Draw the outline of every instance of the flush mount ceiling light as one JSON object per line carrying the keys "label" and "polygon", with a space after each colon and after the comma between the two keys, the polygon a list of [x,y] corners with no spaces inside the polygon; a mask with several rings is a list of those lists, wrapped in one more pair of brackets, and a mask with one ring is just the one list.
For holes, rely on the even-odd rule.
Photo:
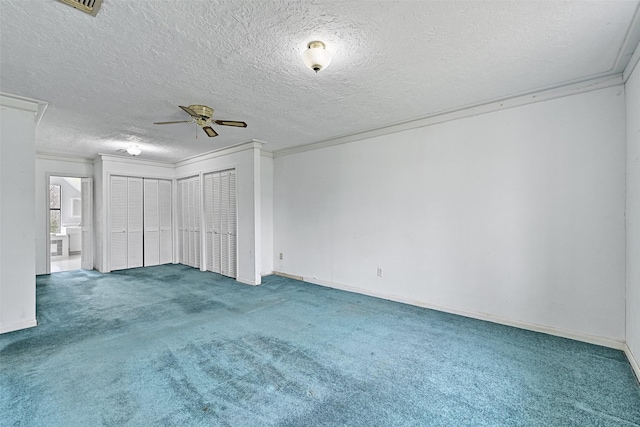
{"label": "flush mount ceiling light", "polygon": [[131,146],[126,149],[126,151],[127,153],[132,156],[136,156],[140,155],[142,151],[137,147],[139,146]]}
{"label": "flush mount ceiling light", "polygon": [[323,42],[319,41],[313,41],[308,44],[308,48],[303,54],[303,59],[306,65],[311,69],[317,73],[321,70],[326,68],[330,64],[331,60],[331,54],[327,51]]}

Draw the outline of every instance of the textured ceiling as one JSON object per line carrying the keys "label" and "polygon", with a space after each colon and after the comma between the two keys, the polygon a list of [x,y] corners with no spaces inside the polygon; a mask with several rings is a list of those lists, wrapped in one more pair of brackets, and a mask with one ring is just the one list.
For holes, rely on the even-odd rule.
{"label": "textured ceiling", "polygon": [[[50,102],[37,132],[37,151],[91,157],[99,153],[115,153],[133,141],[144,151],[140,158],[173,161],[254,139],[265,141],[267,150],[272,151],[327,140],[478,103],[621,72],[638,42],[638,1],[286,1],[104,0],[99,15],[95,18],[55,1],[0,0],[0,91]],[[220,136],[208,138],[192,124],[154,125],[154,121],[185,120],[189,118],[177,105],[206,104],[216,109],[214,118],[247,121],[248,129],[215,126]],[[316,75],[304,66],[301,57],[308,41],[323,40],[334,56],[330,67]]]}

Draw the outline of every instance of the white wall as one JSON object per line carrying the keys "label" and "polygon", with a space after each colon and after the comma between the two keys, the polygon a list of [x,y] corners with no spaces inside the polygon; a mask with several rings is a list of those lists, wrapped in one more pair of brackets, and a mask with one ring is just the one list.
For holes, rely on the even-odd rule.
{"label": "white wall", "polygon": [[229,169],[236,169],[237,186],[238,230],[237,242],[238,260],[238,270],[237,281],[258,286],[261,282],[262,237],[261,230],[261,171],[260,148],[262,144],[258,142],[251,142],[237,147],[224,150],[185,161],[176,164],[176,178],[180,178]]}
{"label": "white wall", "polygon": [[35,202],[33,196],[35,189],[35,113],[38,104],[25,103],[24,110],[7,106],[13,104],[11,99],[0,96],[0,333],[36,326],[35,285]]}
{"label": "white wall", "polygon": [[273,273],[273,179],[273,158],[269,153],[263,152],[261,156],[261,167],[260,171],[261,175],[261,219],[262,241],[261,273],[263,276]]}
{"label": "white wall", "polygon": [[93,177],[93,165],[91,160],[79,158],[43,155],[37,155],[35,162],[35,224],[36,252],[35,256],[36,262],[36,274],[47,274],[47,254],[49,250],[46,243],[49,202],[49,186],[48,175],[64,176]]}
{"label": "white wall", "polygon": [[[335,146],[275,158],[274,254],[283,253],[283,260],[274,260],[274,270],[303,277],[311,281],[483,318],[532,327],[620,347],[625,335],[624,299],[625,295],[625,105],[623,87],[618,86]],[[383,278],[376,275],[378,266],[383,269]]]}
{"label": "white wall", "polygon": [[640,369],[638,365],[640,361],[640,66],[639,64],[625,85],[626,96],[627,174],[627,270],[626,323],[626,336],[627,344],[633,356],[636,372],[640,379]]}

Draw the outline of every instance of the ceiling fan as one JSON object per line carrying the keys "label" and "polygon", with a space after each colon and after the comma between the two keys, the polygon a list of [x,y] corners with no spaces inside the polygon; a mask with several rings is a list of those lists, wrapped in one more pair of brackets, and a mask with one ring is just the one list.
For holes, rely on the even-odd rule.
{"label": "ceiling fan", "polygon": [[153,123],[160,125],[182,123],[194,123],[201,127],[206,134],[210,137],[214,137],[218,135],[216,131],[210,126],[214,123],[218,125],[247,128],[247,123],[240,121],[218,120],[212,120],[214,110],[210,107],[203,105],[191,105],[187,107],[183,106],[178,106],[191,116],[191,120],[177,121],[155,122]]}

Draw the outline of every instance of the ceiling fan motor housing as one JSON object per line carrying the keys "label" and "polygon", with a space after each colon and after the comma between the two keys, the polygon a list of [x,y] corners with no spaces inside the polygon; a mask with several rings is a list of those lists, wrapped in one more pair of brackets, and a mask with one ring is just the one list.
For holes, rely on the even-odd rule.
{"label": "ceiling fan motor housing", "polygon": [[213,116],[214,110],[210,107],[203,105],[190,105],[189,108],[190,109],[195,113],[201,117],[199,118],[205,122],[209,120]]}

